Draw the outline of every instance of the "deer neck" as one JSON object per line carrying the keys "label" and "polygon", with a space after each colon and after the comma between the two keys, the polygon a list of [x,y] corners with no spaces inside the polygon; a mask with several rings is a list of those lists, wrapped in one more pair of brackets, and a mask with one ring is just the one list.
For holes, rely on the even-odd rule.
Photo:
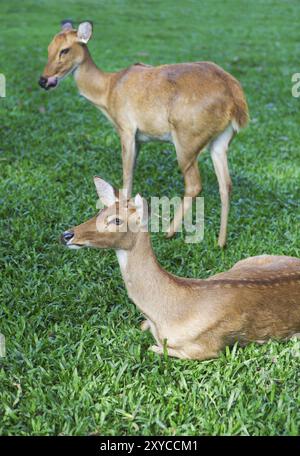
{"label": "deer neck", "polygon": [[138,234],[136,244],[132,250],[118,250],[116,251],[121,271],[126,287],[129,296],[137,306],[148,318],[154,322],[168,320],[174,312],[178,313],[181,300],[179,296],[182,294],[183,290],[176,282],[175,277],[165,271],[158,263],[152,249],[150,237],[148,232]]}
{"label": "deer neck", "polygon": [[113,73],[107,73],[98,68],[94,62],[87,48],[86,47],[86,52],[85,57],[82,63],[78,66],[74,72],[74,77],[80,94],[96,105],[100,108],[106,109],[111,77]]}

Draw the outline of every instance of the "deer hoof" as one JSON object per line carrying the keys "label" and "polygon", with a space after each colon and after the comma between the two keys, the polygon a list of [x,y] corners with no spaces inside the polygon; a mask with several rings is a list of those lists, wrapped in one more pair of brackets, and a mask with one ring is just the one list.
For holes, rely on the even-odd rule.
{"label": "deer hoof", "polygon": [[141,331],[146,331],[150,329],[150,325],[148,320],[144,320],[141,324],[140,327]]}
{"label": "deer hoof", "polygon": [[173,230],[168,231],[166,234],[166,238],[168,239],[172,239],[170,238],[174,237],[175,233]]}
{"label": "deer hoof", "polygon": [[219,238],[218,242],[218,246],[221,248],[225,248],[226,244],[226,240],[221,240],[223,239],[220,240]]}
{"label": "deer hoof", "polygon": [[149,351],[151,351],[157,354],[161,355],[163,354],[163,350],[162,347],[157,346],[155,345],[151,345],[153,346],[149,347]]}

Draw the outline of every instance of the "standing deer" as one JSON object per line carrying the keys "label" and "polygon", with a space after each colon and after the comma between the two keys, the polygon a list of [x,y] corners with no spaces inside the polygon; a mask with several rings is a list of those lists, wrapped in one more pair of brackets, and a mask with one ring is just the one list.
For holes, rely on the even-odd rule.
{"label": "standing deer", "polygon": [[131,197],[134,166],[140,142],[155,140],[171,142],[175,146],[178,163],[184,178],[185,188],[184,195],[193,198],[187,198],[188,202],[182,203],[177,210],[168,230],[168,237],[173,236],[181,223],[184,213],[190,208],[192,199],[202,191],[202,185],[197,160],[199,154],[206,146],[210,150],[219,185],[221,201],[221,223],[218,242],[221,247],[225,245],[229,207],[229,195],[231,188],[231,181],[228,168],[227,157],[228,146],[236,133],[248,123],[248,108],[241,86],[235,78],[213,63],[209,62],[201,62],[166,65],[155,67],[139,63],[117,72],[107,73],[99,69],[94,63],[87,47],[92,34],[92,23],[82,21],[76,31],[70,21],[63,21],[61,32],[55,35],[48,48],[48,62],[39,81],[40,86],[47,90],[56,87],[61,80],[72,72],[80,93],[102,111],[115,127],[121,139],[123,171],[123,186]]}
{"label": "standing deer", "polygon": [[138,195],[133,199],[127,200],[110,185],[96,176],[94,180],[99,198],[106,207],[99,214],[88,221],[62,234],[62,242],[69,248],[91,247],[115,249],[124,281],[130,298],[147,318],[142,325],[143,330],[150,328],[157,345],[151,347],[152,351],[162,354],[165,346],[169,355],[180,358],[203,360],[216,357],[225,346],[238,342],[242,345],[252,342],[262,343],[271,338],[280,339],[287,339],[300,332],[300,259],[284,256],[276,256],[266,255],[248,258],[237,263],[229,271],[215,275],[205,280],[188,279],[175,276],[164,270],[158,263],[153,252],[149,235],[147,231],[148,217],[145,201]]}

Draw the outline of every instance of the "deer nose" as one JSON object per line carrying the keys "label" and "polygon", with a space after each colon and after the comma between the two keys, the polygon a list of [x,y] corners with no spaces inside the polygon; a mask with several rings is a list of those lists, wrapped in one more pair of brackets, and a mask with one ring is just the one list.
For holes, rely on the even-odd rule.
{"label": "deer nose", "polygon": [[62,234],[61,239],[62,243],[67,244],[67,242],[71,240],[74,236],[74,232],[72,231],[66,231]]}
{"label": "deer nose", "polygon": [[47,80],[47,78],[46,78],[42,76],[41,76],[38,83],[39,83],[39,84],[42,88],[46,88]]}

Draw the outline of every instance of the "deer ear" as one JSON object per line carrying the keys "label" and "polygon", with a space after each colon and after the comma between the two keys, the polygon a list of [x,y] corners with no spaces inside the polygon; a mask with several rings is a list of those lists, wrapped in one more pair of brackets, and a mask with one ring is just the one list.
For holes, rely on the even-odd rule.
{"label": "deer ear", "polygon": [[116,196],[114,188],[108,183],[99,177],[95,176],[94,178],[94,182],[96,187],[97,193],[101,201],[104,205],[108,207],[113,205],[116,201]]}
{"label": "deer ear", "polygon": [[64,31],[70,30],[73,29],[73,24],[71,20],[67,19],[62,21],[61,22],[61,30]]}
{"label": "deer ear", "polygon": [[141,221],[141,225],[143,226],[147,224],[148,222],[148,206],[146,200],[143,199],[140,194],[137,194],[134,199],[134,203],[136,208],[136,211]]}
{"label": "deer ear", "polygon": [[79,42],[87,44],[86,43],[88,42],[92,35],[92,31],[93,27],[91,22],[86,21],[81,23],[80,23],[78,27],[77,36]]}

